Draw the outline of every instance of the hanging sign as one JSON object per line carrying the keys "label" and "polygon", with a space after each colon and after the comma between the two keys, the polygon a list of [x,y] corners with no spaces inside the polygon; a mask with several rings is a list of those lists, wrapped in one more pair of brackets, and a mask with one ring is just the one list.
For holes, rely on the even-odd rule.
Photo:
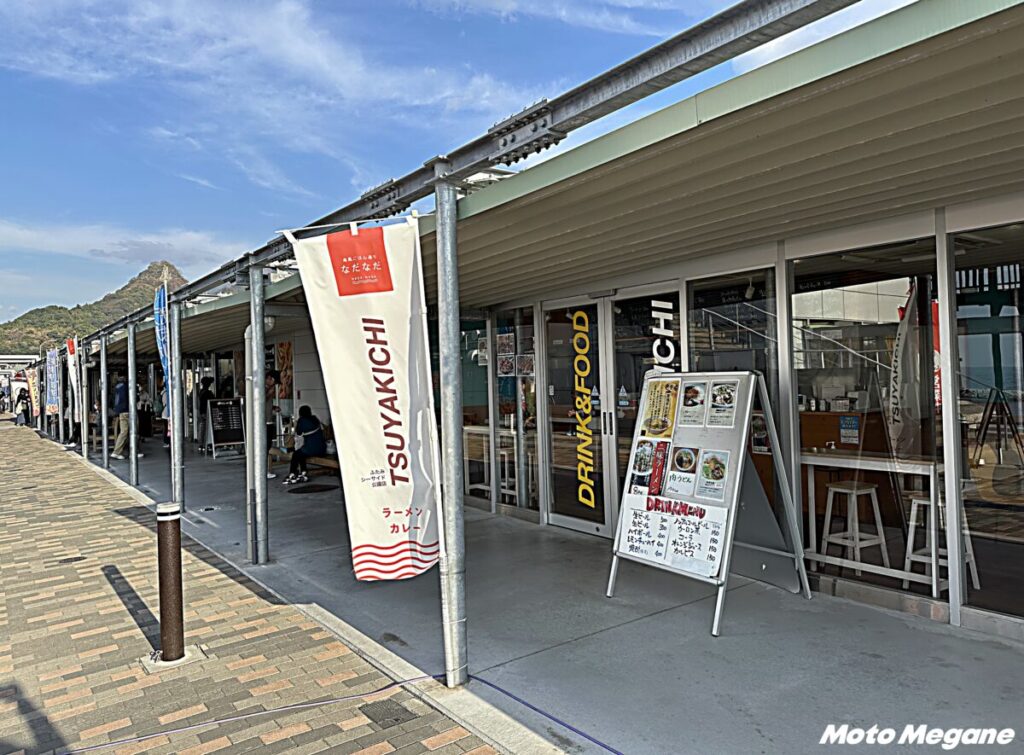
{"label": "hanging sign", "polygon": [[26,369],[25,373],[28,386],[33,417],[38,417],[40,413],[40,396],[38,371],[33,367]]}
{"label": "hanging sign", "polygon": [[165,420],[170,417],[170,413],[168,389],[170,385],[169,345],[168,316],[167,287],[165,282],[156,289],[154,300],[154,330],[156,343],[164,376],[164,382],[165,388],[162,403],[163,409],[162,416]]}
{"label": "hanging sign", "polygon": [[344,489],[355,576],[362,581],[406,579],[421,574],[438,562],[442,547],[439,532],[439,460],[417,219],[409,217],[406,222],[379,227],[363,227],[300,240],[285,231],[295,253],[317,343],[330,409],[337,426],[336,439]]}
{"label": "hanging sign", "polygon": [[81,422],[80,387],[79,383],[80,377],[78,359],[78,337],[66,339],[66,345],[68,357],[67,364],[71,389],[73,410],[72,417],[73,422]]}
{"label": "hanging sign", "polygon": [[58,355],[55,349],[47,350],[46,359],[46,377],[45,392],[46,396],[45,411],[47,415],[55,415],[59,414],[59,368]]}
{"label": "hanging sign", "polygon": [[668,373],[651,370],[645,378],[636,429],[620,509],[608,595],[613,593],[619,558],[633,560],[716,585],[720,589],[712,633],[717,634],[742,496],[748,517],[757,522],[758,537],[773,536],[753,547],[766,558],[781,558],[792,575],[794,561],[807,589],[796,526],[796,513],[790,498],[769,408],[761,418],[768,438],[757,439],[767,453],[772,453],[786,500],[789,548],[764,493],[751,493],[750,481],[744,477],[755,393],[760,391],[762,403],[768,403],[762,377],[754,373]]}

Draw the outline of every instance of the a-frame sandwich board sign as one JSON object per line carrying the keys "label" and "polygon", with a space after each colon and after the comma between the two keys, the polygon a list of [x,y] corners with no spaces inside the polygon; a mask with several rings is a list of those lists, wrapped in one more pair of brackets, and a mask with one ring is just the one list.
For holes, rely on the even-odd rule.
{"label": "a-frame sandwich board sign", "polygon": [[[711,633],[718,637],[730,570],[810,596],[794,502],[763,376],[752,372],[673,373],[652,370],[645,377],[621,503],[607,592],[613,598],[619,560],[624,558],[717,586],[717,597]],[[781,528],[752,464],[748,464],[748,448],[755,391],[763,408],[767,435],[782,498],[783,511]],[[737,527],[749,538],[746,542],[736,540]],[[734,566],[734,546],[742,550]]]}

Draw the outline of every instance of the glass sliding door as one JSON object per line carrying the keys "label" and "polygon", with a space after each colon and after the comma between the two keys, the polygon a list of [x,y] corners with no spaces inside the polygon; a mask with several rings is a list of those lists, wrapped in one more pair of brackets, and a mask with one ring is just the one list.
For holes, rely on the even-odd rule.
{"label": "glass sliding door", "polygon": [[497,478],[500,482],[498,502],[534,510],[539,509],[540,478],[537,439],[537,403],[534,318],[533,308],[528,307],[496,312],[496,358],[495,371],[497,383],[498,420],[497,433]]}
{"label": "glass sliding door", "polygon": [[607,459],[610,418],[608,407],[613,404],[603,372],[607,361],[602,341],[605,335],[608,307],[607,301],[585,300],[545,311],[547,433],[549,446],[550,522],[554,524],[609,537],[613,532],[616,499],[608,494]]}

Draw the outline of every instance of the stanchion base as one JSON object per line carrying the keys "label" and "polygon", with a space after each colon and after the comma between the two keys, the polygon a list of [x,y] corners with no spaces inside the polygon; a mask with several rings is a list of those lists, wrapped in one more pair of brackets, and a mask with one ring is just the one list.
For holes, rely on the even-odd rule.
{"label": "stanchion base", "polygon": [[185,646],[183,657],[174,661],[166,662],[160,659],[160,651],[156,651],[140,659],[141,666],[147,675],[154,674],[211,658],[207,645],[194,644]]}

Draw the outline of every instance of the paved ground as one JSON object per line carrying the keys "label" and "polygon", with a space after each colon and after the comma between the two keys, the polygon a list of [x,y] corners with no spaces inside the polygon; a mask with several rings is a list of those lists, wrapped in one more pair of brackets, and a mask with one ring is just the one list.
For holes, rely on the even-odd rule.
{"label": "paved ground", "polygon": [[[258,752],[422,753],[486,755],[496,750],[400,686],[370,696],[394,683],[324,628],[290,605],[284,604],[221,559],[188,539],[184,542],[186,642],[203,644],[210,658],[198,663],[148,676],[138,661],[158,644],[155,517],[125,491],[83,467],[82,461],[26,428],[17,428],[5,420],[0,425],[0,753],[76,750],[299,703],[349,697],[342,702],[262,715],[101,749],[112,752]],[[384,727],[372,720],[379,711],[405,721]]]}

